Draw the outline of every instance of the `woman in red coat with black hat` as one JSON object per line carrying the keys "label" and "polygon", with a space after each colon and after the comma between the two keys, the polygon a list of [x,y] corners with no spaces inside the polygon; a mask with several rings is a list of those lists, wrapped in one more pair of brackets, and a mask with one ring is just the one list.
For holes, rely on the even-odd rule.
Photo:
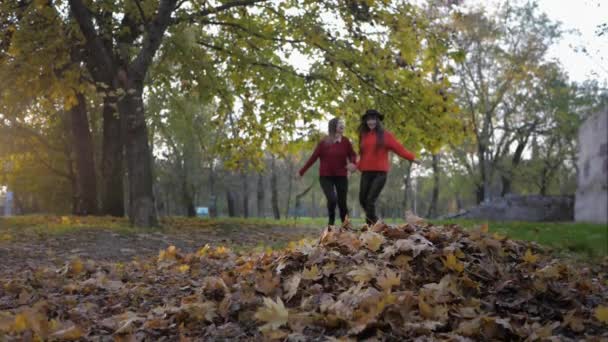
{"label": "woman in red coat with black hat", "polygon": [[359,128],[359,139],[360,159],[356,165],[349,163],[349,169],[354,170],[355,168],[361,171],[360,190],[359,199],[361,206],[365,212],[367,225],[373,225],[378,219],[376,212],[376,202],[387,180],[387,173],[390,168],[389,157],[389,150],[400,156],[413,162],[419,164],[414,154],[403,147],[389,131],[384,130],[382,123],[384,115],[373,109],[369,109],[361,118],[361,122]]}

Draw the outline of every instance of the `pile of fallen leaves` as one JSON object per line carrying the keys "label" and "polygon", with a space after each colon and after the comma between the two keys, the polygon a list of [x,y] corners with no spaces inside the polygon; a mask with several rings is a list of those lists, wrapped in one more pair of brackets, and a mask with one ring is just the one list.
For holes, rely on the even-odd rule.
{"label": "pile of fallen leaves", "polygon": [[108,340],[127,341],[150,340],[283,340],[292,341],[361,340],[517,340],[604,340],[608,339],[608,285],[605,266],[577,267],[549,257],[537,245],[512,240],[488,232],[487,226],[468,232],[457,226],[435,226],[421,221],[393,227],[381,223],[355,231],[349,226],[325,229],[319,240],[294,243],[284,250],[239,255],[225,248],[205,246],[195,253],[185,254],[173,247],[163,250],[154,260],[135,260],[126,264],[97,263],[73,258],[61,269],[31,269],[3,280],[0,289],[0,340]]}

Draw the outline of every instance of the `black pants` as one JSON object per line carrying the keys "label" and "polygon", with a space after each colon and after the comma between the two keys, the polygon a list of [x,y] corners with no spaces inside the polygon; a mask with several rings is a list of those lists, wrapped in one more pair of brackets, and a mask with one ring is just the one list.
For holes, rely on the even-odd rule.
{"label": "black pants", "polygon": [[329,225],[334,225],[335,221],[335,213],[336,205],[339,207],[340,217],[343,223],[348,212],[347,204],[348,181],[346,176],[320,176],[320,183],[327,200],[327,206],[329,219],[328,222]]}
{"label": "black pants", "polygon": [[361,175],[359,201],[366,215],[366,222],[369,226],[373,224],[379,219],[376,215],[376,202],[387,180],[387,173],[383,171],[363,171]]}

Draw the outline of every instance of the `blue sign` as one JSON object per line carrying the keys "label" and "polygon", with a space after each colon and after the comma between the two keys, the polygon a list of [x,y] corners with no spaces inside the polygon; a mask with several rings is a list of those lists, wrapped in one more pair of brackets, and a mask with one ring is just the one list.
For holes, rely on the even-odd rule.
{"label": "blue sign", "polygon": [[196,215],[199,217],[209,217],[209,208],[207,207],[197,207],[196,210]]}

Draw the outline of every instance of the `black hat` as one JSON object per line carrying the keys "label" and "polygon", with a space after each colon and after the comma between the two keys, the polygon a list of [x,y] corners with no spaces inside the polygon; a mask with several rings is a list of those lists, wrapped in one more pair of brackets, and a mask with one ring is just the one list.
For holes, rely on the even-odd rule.
{"label": "black hat", "polygon": [[374,109],[368,109],[361,118],[362,121],[365,121],[368,116],[375,116],[381,121],[383,121],[384,117],[384,114],[381,113]]}

